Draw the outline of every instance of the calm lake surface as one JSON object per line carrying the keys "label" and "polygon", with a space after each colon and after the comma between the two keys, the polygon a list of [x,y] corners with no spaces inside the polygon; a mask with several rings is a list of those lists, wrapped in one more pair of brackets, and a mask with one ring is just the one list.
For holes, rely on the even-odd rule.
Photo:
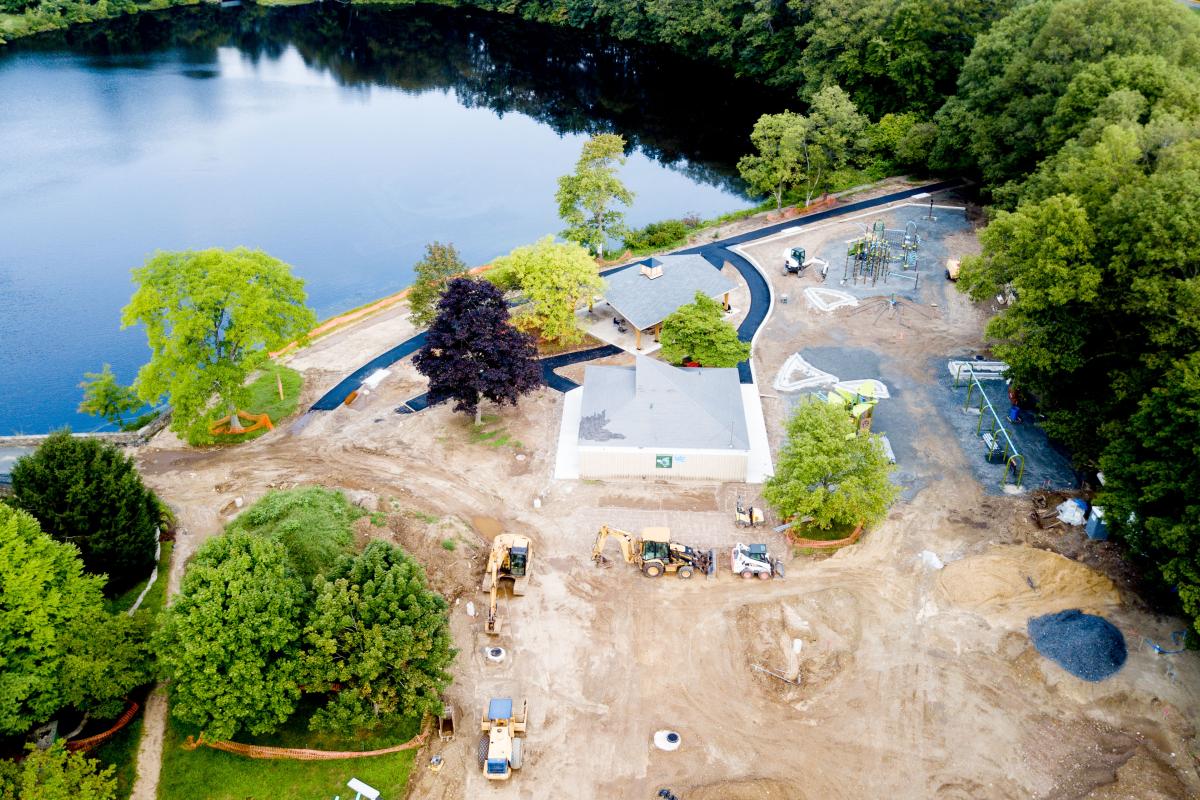
{"label": "calm lake surface", "polygon": [[622,177],[637,195],[628,220],[635,225],[692,212],[708,217],[749,205],[732,168],[758,115],[783,105],[721,72],[657,50],[629,49],[586,33],[437,8],[363,10],[328,4],[286,9],[182,9],[89,27],[0,51],[0,433],[40,433],[68,423],[78,430],[97,429],[99,420],[76,414],[81,376],[108,361],[124,383],[149,356],[141,329],[119,330],[119,313],[132,291],[128,272],[155,250],[250,245],[282,258],[307,280],[310,303],[322,318],[396,291],[411,282],[412,266],[429,240],[452,241],[473,265],[560,229],[553,201],[556,177],[570,171],[587,134],[619,131],[632,146]]}

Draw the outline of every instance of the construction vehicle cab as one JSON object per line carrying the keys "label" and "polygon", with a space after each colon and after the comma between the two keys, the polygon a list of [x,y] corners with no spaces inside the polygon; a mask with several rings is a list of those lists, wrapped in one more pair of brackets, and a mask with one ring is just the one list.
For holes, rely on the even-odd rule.
{"label": "construction vehicle cab", "polygon": [[480,738],[479,755],[485,776],[490,780],[506,780],[511,777],[512,770],[521,768],[523,741],[520,737],[525,733],[527,718],[527,700],[523,701],[519,710],[515,709],[512,698],[495,698],[490,700],[481,720],[481,730],[486,736]]}
{"label": "construction vehicle cab", "polygon": [[731,568],[734,573],[740,575],[744,580],[756,577],[763,580],[768,580],[774,577],[780,578],[784,576],[783,560],[771,557],[765,544],[748,544],[738,543],[731,549]]}
{"label": "construction vehicle cab", "polygon": [[673,571],[681,580],[690,578],[698,571],[710,576],[715,570],[715,559],[713,550],[702,551],[670,540],[670,529],[662,527],[644,528],[639,536],[603,525],[598,533],[593,549],[593,560],[599,565],[607,565],[608,560],[603,554],[604,546],[610,536],[617,539],[624,560],[637,566],[646,577],[657,577]]}
{"label": "construction vehicle cab", "polygon": [[806,249],[797,247],[791,249],[785,260],[783,274],[801,274],[808,265],[806,257]]}
{"label": "construction vehicle cab", "polygon": [[498,614],[498,597],[501,581],[511,581],[512,595],[519,596],[525,593],[531,573],[531,542],[527,537],[516,534],[501,534],[495,537],[489,557],[482,584],[482,591],[489,593],[489,609],[485,629],[488,634],[500,634],[504,622]]}

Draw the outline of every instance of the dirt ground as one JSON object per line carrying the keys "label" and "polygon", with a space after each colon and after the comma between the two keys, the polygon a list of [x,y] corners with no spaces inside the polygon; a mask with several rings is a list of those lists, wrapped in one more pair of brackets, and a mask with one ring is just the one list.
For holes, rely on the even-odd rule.
{"label": "dirt ground", "polygon": [[[1070,533],[1032,532],[1029,496],[988,496],[965,465],[965,455],[943,421],[920,412],[931,405],[933,359],[980,349],[983,313],[942,285],[936,312],[865,318],[844,311],[822,313],[797,300],[777,306],[755,344],[755,363],[772,445],[778,446],[787,405],[770,384],[787,355],[811,345],[857,346],[878,351],[896,402],[918,419],[911,462],[899,464],[914,489],[861,543],[820,559],[791,555],[779,534],[737,530],[731,512],[739,491],[757,505],[759,487],[643,482],[611,483],[551,480],[562,396],[545,389],[514,408],[488,409],[511,439],[500,447],[473,440],[467,421],[443,407],[403,416],[392,409],[422,388],[407,360],[367,398],[237,447],[192,452],[165,433],[137,454],[148,481],[177,512],[180,523],[169,587],[175,591],[187,557],[237,512],[270,489],[314,483],[344,489],[356,503],[389,513],[387,527],[366,526],[361,533],[389,537],[414,551],[452,603],[451,626],[459,652],[449,696],[458,713],[459,735],[422,751],[408,792],[409,798],[650,798],[666,787],[682,800],[1041,798],[1200,798],[1195,722],[1200,712],[1200,666],[1194,654],[1161,657],[1141,642],[1162,641],[1182,623],[1144,611],[1120,574],[1101,575],[1083,564],[1109,565]],[[740,540],[765,541],[789,562],[785,580],[744,582],[725,573],[712,580],[645,579],[623,562],[602,570],[588,556],[601,523],[629,529],[668,524],[682,542],[725,549]],[[1035,652],[1025,632],[1026,617],[1074,607],[1102,613],[1125,633],[1130,655],[1122,671],[1100,683],[1081,682]],[[502,602],[507,631],[497,640],[484,635],[479,586],[487,537],[499,526],[534,538],[534,575],[527,595]],[[476,722],[489,697],[528,699],[530,715],[524,767],[506,784],[486,781],[475,762]],[[333,355],[388,347],[382,326],[374,349],[353,344],[356,329],[335,333],[291,362],[306,373],[308,400],[356,366]],[[760,257],[777,294],[815,284],[813,276],[783,278],[770,260],[790,242],[785,237],[742,251]],[[655,750],[651,737],[663,728],[680,732],[683,744],[675,753]],[[482,655],[489,643],[507,648],[498,665]],[[423,768],[434,753],[447,760],[439,774]],[[950,251],[969,252],[974,239],[959,235]],[[1074,561],[1052,553],[1060,535]]]}

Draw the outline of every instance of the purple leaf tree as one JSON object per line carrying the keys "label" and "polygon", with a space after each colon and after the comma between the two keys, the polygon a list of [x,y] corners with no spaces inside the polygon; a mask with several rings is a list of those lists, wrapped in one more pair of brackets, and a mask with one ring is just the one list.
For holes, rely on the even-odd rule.
{"label": "purple leaf tree", "polygon": [[542,378],[534,337],[519,331],[511,325],[507,306],[499,289],[487,281],[458,278],[449,282],[438,304],[437,316],[427,333],[425,344],[413,359],[417,370],[429,379],[428,402],[432,405],[451,400],[455,401],[454,410],[474,414],[477,425],[481,423],[481,401],[486,399],[495,403],[515,405],[520,396],[541,386]]}

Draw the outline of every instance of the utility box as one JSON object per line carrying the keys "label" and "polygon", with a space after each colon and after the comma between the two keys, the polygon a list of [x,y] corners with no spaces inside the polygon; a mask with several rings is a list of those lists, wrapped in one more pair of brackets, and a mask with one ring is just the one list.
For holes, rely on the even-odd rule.
{"label": "utility box", "polygon": [[1108,539],[1108,533],[1104,518],[1104,512],[1103,508],[1093,506],[1084,528],[1089,539],[1103,541]]}

